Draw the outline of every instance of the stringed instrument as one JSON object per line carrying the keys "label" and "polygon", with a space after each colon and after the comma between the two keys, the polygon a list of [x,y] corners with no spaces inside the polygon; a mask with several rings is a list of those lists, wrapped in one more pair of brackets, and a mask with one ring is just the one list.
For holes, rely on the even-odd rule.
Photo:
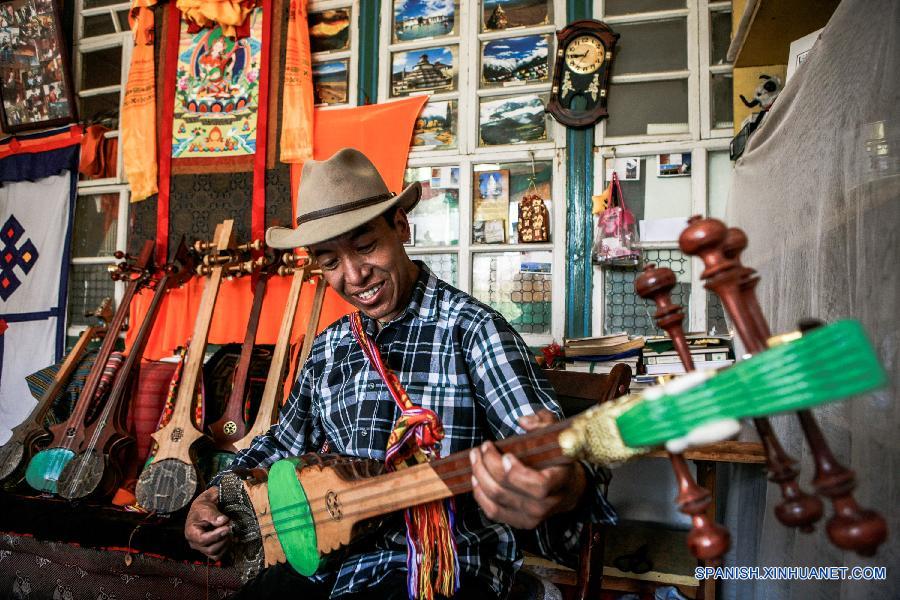
{"label": "stringed instrument", "polygon": [[288,364],[291,333],[304,283],[314,276],[319,276],[310,316],[300,355],[301,366],[309,354],[322,309],[326,284],[320,270],[314,268],[309,258],[285,253],[277,272],[281,276],[291,275],[291,282],[274,352],[268,373],[264,390],[253,424],[241,439],[234,442],[235,451],[240,451],[250,446],[254,438],[265,433],[277,419],[277,414],[281,404],[284,379]]}
{"label": "stringed instrument", "polygon": [[150,284],[154,292],[145,316],[135,336],[130,353],[116,372],[114,383],[100,415],[85,430],[86,443],[77,449],[78,453],[62,470],[57,484],[58,494],[66,499],[78,499],[97,493],[104,496],[112,494],[118,488],[123,477],[123,466],[128,465],[128,454],[133,448],[136,439],[128,432],[126,421],[127,414],[126,393],[129,389],[134,368],[140,361],[163,299],[168,290],[186,283],[193,275],[194,261],[182,237],[173,262],[162,267],[160,277]]}
{"label": "stringed instrument", "polygon": [[81,448],[85,440],[86,421],[104,370],[129,313],[130,302],[137,290],[147,284],[150,278],[149,267],[151,263],[155,245],[152,240],[147,240],[134,264],[124,261],[115,266],[111,266],[111,273],[128,281],[123,296],[108,329],[93,366],[71,414],[65,423],[52,426],[50,430],[53,437],[47,448],[37,453],[28,464],[25,477],[28,484],[37,491],[56,494],[59,476],[67,463],[75,457],[77,449]]}
{"label": "stringed instrument", "polygon": [[[724,429],[721,424],[730,420],[759,419],[845,399],[886,385],[889,380],[859,322],[845,319],[815,329],[801,336],[790,336],[725,370],[688,373],[667,383],[593,407],[572,418],[529,433],[496,441],[500,453],[513,453],[526,465],[540,469],[576,459],[612,467],[667,443],[680,448],[717,439]],[[304,576],[315,574],[325,556],[353,541],[372,519],[407,507],[471,491],[471,469],[467,450],[446,457],[385,474],[377,474],[382,465],[359,459],[327,458],[312,454],[278,461],[267,470],[261,468],[224,473],[219,490],[219,507],[231,520],[242,577],[252,577],[261,567],[286,562]]]}
{"label": "stringed instrument", "polygon": [[[730,547],[730,536],[729,531],[709,517],[707,512],[712,502],[712,493],[697,484],[682,453],[667,451],[677,483],[678,491],[676,502],[681,512],[691,518],[692,528],[687,537],[687,545],[692,555],[700,560],[718,563]],[[643,298],[653,300],[658,308],[654,316],[659,327],[667,332],[687,373],[694,371],[694,365],[683,329],[684,312],[682,307],[672,302],[670,294],[677,282],[674,272],[665,268],[657,268],[652,264],[648,264],[641,275],[635,280],[634,287],[637,294]],[[726,438],[736,431],[727,428],[716,437]],[[736,421],[730,421],[735,424],[740,428]]]}
{"label": "stringed instrument", "polygon": [[91,326],[84,330],[58,370],[51,384],[28,416],[23,422],[13,428],[9,440],[0,447],[0,482],[21,471],[29,462],[36,449],[47,444],[51,435],[44,425],[45,418],[59,395],[67,385],[90,342],[105,333],[105,326],[112,318],[112,298],[105,298],[95,311],[85,316],[95,315],[103,325]]}
{"label": "stringed instrument", "polygon": [[[209,426],[209,434],[216,448],[225,453],[232,453],[236,451],[234,443],[244,437],[247,429],[244,417],[244,406],[247,390],[247,382],[259,323],[269,278],[276,270],[266,260],[268,268],[262,268],[252,274],[253,297],[246,330],[237,365],[233,373],[231,390],[221,417]],[[256,239],[248,248],[257,251],[262,250],[262,242]]]}
{"label": "stringed instrument", "polygon": [[[699,256],[706,267],[701,277],[708,282],[705,287],[719,296],[750,356],[765,353],[771,346],[790,338],[773,338],[755,294],[755,288],[759,280],[754,270],[741,265],[739,255],[747,245],[746,235],[737,228],[728,229],[721,221],[693,216],[680,236],[679,245],[686,255]],[[818,494],[831,500],[835,514],[825,526],[830,542],[841,549],[854,551],[863,556],[872,556],[887,537],[886,520],[877,512],[859,507],[852,495],[856,482],[855,473],[837,462],[809,407],[801,407],[796,413],[815,462],[814,488]],[[822,500],[793,496],[797,489],[795,478],[798,474],[794,460],[782,450],[773,430],[764,419],[757,419],[756,424],[766,452],[771,479],[782,486],[784,501],[776,509],[776,515],[783,524],[801,527],[801,531],[809,530],[822,513]],[[844,365],[842,375],[852,377]]]}
{"label": "stringed instrument", "polygon": [[205,435],[194,426],[191,414],[215,305],[222,278],[228,273],[235,273],[250,266],[239,261],[233,239],[233,220],[228,219],[217,226],[212,242],[196,242],[195,249],[200,252],[208,251],[197,271],[207,277],[185,361],[172,415],[168,423],[152,435],[158,447],[152,460],[143,470],[136,484],[136,499],[141,506],[157,513],[173,513],[187,506],[196,494],[200,483],[194,452],[192,446]]}

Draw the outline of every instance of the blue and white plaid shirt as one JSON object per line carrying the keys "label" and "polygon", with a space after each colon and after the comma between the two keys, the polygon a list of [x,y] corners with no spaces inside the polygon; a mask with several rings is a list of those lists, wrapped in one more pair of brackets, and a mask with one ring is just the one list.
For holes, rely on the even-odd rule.
{"label": "blue and white plaid shirt", "polygon": [[[553,392],[522,339],[498,313],[435,277],[422,263],[417,263],[421,271],[406,309],[378,332],[376,320],[363,316],[363,323],[376,342],[387,365],[395,372],[414,403],[436,412],[443,424],[445,436],[440,449],[441,457],[474,447],[483,442],[525,433],[516,420],[545,408],[560,416]],[[352,334],[347,316],[320,333],[275,426],[236,457],[230,468],[268,466],[279,459],[319,450],[327,440],[331,453],[384,461],[388,437],[400,412],[376,370],[372,368]],[[487,519],[470,494],[457,498],[456,541],[463,575],[479,577],[488,582],[501,598],[507,594],[521,559],[511,527]],[[389,517],[379,534],[351,547],[349,555],[341,563],[313,576],[314,580],[333,581],[332,598],[365,589],[393,570],[405,570],[407,553],[403,518]],[[584,522],[616,523],[616,514],[599,489],[597,473],[586,464],[589,491],[579,510],[553,517],[536,529],[538,547],[550,557],[571,563],[577,555]]]}

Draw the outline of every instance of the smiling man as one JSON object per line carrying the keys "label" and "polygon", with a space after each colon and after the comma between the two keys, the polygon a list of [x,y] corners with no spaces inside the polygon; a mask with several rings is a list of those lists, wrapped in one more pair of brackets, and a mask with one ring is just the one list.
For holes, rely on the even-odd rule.
{"label": "smiling man", "polygon": [[[276,425],[236,457],[230,468],[268,466],[279,459],[322,450],[385,462],[390,435],[402,411],[360,345],[359,335],[371,339],[413,403],[438,419],[445,433],[437,455],[470,449],[474,493],[456,499],[453,537],[458,558],[458,589],[435,597],[505,598],[521,560],[512,528],[534,529],[541,549],[559,559],[575,555],[581,527],[587,522],[615,522],[615,514],[594,484],[594,471],[578,462],[535,471],[509,455],[501,455],[491,441],[523,433],[559,419],[560,412],[548,383],[542,376],[523,340],[498,313],[435,277],[423,263],[410,260],[404,249],[411,233],[407,215],[420,199],[421,187],[416,182],[397,195],[391,194],[372,163],[357,150],[343,149],[326,161],[308,161],[304,166],[298,201],[297,229],[273,228],[267,232],[268,245],[278,248],[307,247],[318,262],[329,285],[360,312],[355,332],[351,315],[336,322],[317,337]],[[352,545],[344,556],[308,579],[297,574],[286,564],[269,568],[243,588],[237,598],[294,597],[312,598],[407,598],[407,530],[402,514],[388,519],[376,534]],[[230,525],[226,516],[218,511],[218,480],[192,504],[184,532],[192,547],[217,560],[228,548]]]}

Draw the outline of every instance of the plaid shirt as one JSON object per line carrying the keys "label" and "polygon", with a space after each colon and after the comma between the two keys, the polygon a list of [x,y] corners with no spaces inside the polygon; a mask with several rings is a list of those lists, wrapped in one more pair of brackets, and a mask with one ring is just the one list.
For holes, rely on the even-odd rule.
{"label": "plaid shirt", "polygon": [[[524,433],[516,419],[544,408],[561,415],[552,390],[537,367],[524,341],[498,313],[435,277],[422,263],[417,263],[421,271],[406,309],[378,332],[376,320],[363,316],[364,327],[374,338],[387,365],[396,373],[414,403],[438,413],[446,433],[440,449],[441,456],[475,447],[484,441]],[[400,412],[375,369],[371,367],[350,330],[349,318],[344,317],[318,336],[277,424],[236,457],[230,468],[267,466],[280,459],[320,449],[327,440],[331,452],[384,461],[388,437]],[[510,526],[487,519],[469,493],[457,499],[456,540],[463,575],[484,578],[501,598],[506,596],[522,558]],[[406,569],[406,539],[402,516],[390,516],[376,535],[352,546],[340,564],[329,563],[312,578],[333,583],[332,597],[363,590],[381,580],[389,571]],[[617,516],[598,488],[599,474],[586,464],[588,491],[580,509],[552,517],[535,530],[539,549],[548,556],[571,563],[576,554],[585,521],[615,523]]]}

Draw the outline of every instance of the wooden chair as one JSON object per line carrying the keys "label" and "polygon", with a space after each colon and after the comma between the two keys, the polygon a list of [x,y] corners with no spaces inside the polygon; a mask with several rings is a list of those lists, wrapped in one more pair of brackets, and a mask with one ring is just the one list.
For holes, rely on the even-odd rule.
{"label": "wooden chair", "polygon": [[[532,555],[526,555],[523,568],[560,586],[566,598],[581,600],[599,597],[602,583],[605,534],[600,526],[590,525],[584,530],[578,566],[575,571]],[[628,393],[632,375],[630,366],[617,363],[609,374],[599,374],[552,370],[545,370],[544,374],[555,390],[559,404],[565,416],[570,417],[596,404],[606,402]],[[603,493],[607,493],[611,473],[604,469]]]}

